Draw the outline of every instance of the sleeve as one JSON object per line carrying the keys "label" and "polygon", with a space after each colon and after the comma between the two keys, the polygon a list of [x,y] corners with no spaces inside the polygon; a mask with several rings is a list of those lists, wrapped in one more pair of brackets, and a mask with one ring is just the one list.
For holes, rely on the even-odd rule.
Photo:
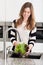
{"label": "sleeve", "polygon": [[35,27],[31,32],[30,30],[29,39],[28,44],[32,44],[34,47],[34,44],[36,40],[36,32],[37,28]]}
{"label": "sleeve", "polygon": [[[10,33],[10,40],[13,44],[16,40],[17,42],[17,34],[15,30],[11,30]],[[16,27],[15,26],[15,19],[12,24],[12,28]]]}

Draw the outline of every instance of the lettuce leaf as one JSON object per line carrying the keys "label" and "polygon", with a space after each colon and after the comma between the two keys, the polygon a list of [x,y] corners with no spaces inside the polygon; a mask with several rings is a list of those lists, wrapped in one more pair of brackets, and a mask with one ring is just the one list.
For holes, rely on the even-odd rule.
{"label": "lettuce leaf", "polygon": [[15,47],[14,52],[15,53],[21,53],[19,54],[24,55],[26,52],[27,44],[24,43],[20,44],[20,43]]}

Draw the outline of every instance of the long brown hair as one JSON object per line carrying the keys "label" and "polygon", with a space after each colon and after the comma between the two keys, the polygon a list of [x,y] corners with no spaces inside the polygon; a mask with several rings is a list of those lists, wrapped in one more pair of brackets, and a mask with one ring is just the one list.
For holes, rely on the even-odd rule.
{"label": "long brown hair", "polygon": [[22,24],[23,18],[23,13],[25,8],[29,7],[31,12],[31,14],[27,21],[26,28],[32,30],[35,26],[35,20],[33,7],[32,3],[28,2],[24,3],[24,4],[21,9],[20,11],[20,15],[19,13],[20,17],[17,21],[16,25],[18,26]]}

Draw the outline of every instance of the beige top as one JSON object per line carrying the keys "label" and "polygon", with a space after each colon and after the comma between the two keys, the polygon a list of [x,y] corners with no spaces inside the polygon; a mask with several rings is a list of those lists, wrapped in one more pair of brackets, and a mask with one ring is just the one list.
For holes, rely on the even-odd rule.
{"label": "beige top", "polygon": [[[17,29],[19,33],[21,40],[21,42],[23,42],[27,44],[28,43],[30,30],[27,30],[25,27],[26,23],[24,22],[18,27],[17,28]],[[18,39],[18,34],[17,36],[17,41]]]}

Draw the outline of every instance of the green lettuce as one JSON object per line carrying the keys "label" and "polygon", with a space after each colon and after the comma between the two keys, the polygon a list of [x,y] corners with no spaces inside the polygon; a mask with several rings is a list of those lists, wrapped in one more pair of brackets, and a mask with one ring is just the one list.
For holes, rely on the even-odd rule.
{"label": "green lettuce", "polygon": [[15,47],[14,52],[15,53],[21,53],[19,54],[24,55],[26,52],[28,48],[26,47],[28,47],[27,44],[24,43],[20,44],[20,43]]}

